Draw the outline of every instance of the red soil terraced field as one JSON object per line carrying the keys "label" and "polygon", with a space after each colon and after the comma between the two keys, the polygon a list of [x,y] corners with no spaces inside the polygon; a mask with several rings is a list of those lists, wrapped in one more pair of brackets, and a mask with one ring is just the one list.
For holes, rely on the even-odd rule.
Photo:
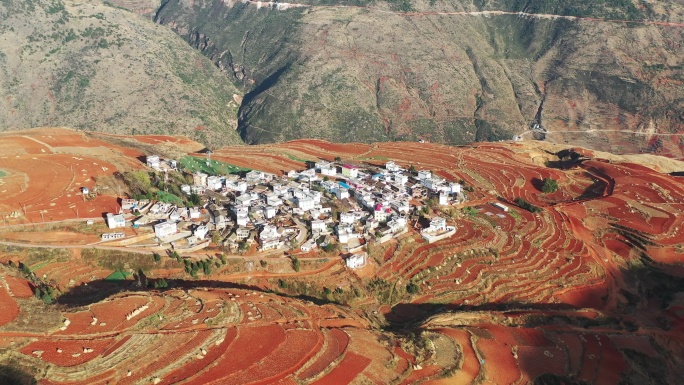
{"label": "red soil terraced field", "polygon": [[104,212],[116,210],[118,205],[114,196],[99,195],[94,199],[84,201],[81,191],[82,186],[92,190],[98,177],[111,175],[117,171],[119,167],[132,168],[139,168],[143,165],[135,158],[141,155],[138,151],[117,146],[95,139],[90,138],[84,134],[64,129],[38,129],[19,133],[15,132],[0,134],[0,169],[8,176],[0,177],[0,212],[21,214],[19,219],[35,222],[78,218],[98,218]]}
{"label": "red soil terraced field", "polygon": [[[652,158],[629,158],[638,164],[600,158],[580,149],[572,162],[553,155],[563,147],[530,142],[486,144],[458,147],[421,143],[333,144],[316,140],[299,140],[276,145],[242,146],[215,150],[213,158],[235,165],[280,174],[305,168],[305,162],[340,157],[344,163],[380,165],[389,160],[466,184],[465,203],[449,207],[427,207],[427,213],[411,214],[409,234],[369,248],[374,270],[372,277],[348,269],[334,255],[314,274],[276,272],[278,255],[268,256],[268,276],[254,276],[251,272],[219,273],[191,281],[179,271],[154,270],[145,274],[172,282],[168,291],[145,291],[127,280],[113,293],[99,297],[91,290],[77,309],[46,308],[71,324],[48,325],[47,332],[6,336],[22,341],[15,358],[38,368],[47,383],[273,384],[420,383],[440,384],[567,383],[675,383],[684,378],[681,299],[684,295],[684,179],[654,169],[684,170],[684,162]],[[98,216],[117,207],[113,197],[100,197],[90,202],[79,202],[78,187],[92,184],[92,176],[110,174],[127,161],[88,154],[92,146],[71,153],[81,139],[91,145],[115,137],[103,135],[88,142],[73,132],[60,136],[38,131],[0,136],[0,169],[6,170],[0,210],[26,210],[31,221],[43,209],[47,219],[69,218],[74,208]],[[71,279],[79,283],[106,273],[76,259],[31,263],[39,280],[43,275],[61,290],[69,292]],[[41,305],[11,277],[0,289],[0,326],[27,315],[19,306]],[[457,229],[452,237],[429,244],[416,231],[438,214]],[[61,362],[54,345],[65,341],[75,345],[101,341],[92,352]],[[175,137],[151,136],[135,138],[140,146],[192,146],[194,142]],[[539,188],[546,177],[558,181],[558,191],[544,195]],[[528,211],[514,204],[520,197],[539,209]],[[273,294],[282,290],[280,278],[287,281],[290,298]],[[321,306],[297,297],[301,297],[333,302]],[[0,252],[0,260],[16,259],[13,254]],[[493,206],[494,202],[506,204],[508,211]],[[129,154],[112,146],[112,154]]]}
{"label": "red soil terraced field", "polygon": [[4,285],[0,285],[0,326],[3,326],[13,321],[19,314],[19,308],[17,304],[7,291]]}
{"label": "red soil terraced field", "polygon": [[34,293],[30,283],[24,279],[6,275],[5,274],[4,278],[9,288],[9,291],[13,297],[18,298],[28,298],[33,297]]}

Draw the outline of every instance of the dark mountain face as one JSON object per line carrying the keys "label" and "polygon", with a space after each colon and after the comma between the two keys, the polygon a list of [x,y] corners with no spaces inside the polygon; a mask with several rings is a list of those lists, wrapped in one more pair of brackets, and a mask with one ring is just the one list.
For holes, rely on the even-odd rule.
{"label": "dark mountain face", "polygon": [[507,139],[539,124],[549,140],[564,141],[569,139],[605,149],[630,151],[647,148],[653,140],[651,132],[667,133],[683,131],[682,45],[684,34],[681,22],[682,5],[660,1],[637,5],[629,0],[607,0],[594,2],[548,1],[477,1],[457,3],[438,1],[305,1],[303,5],[209,0],[186,1],[170,0],[163,3],[154,17],[158,23],[169,26],[213,61],[229,77],[247,93],[239,114],[239,132],[247,143],[275,142],[300,137],[317,137],[340,141],[409,140],[420,138],[447,143]]}

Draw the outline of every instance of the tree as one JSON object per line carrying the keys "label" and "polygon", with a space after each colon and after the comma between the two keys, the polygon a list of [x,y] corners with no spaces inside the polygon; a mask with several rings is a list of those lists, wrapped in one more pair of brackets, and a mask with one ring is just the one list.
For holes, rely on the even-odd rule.
{"label": "tree", "polygon": [[410,165],[409,170],[411,173],[415,173],[416,171],[416,169],[414,165]]}
{"label": "tree", "polygon": [[161,260],[161,255],[157,253],[153,253],[153,258],[155,262],[155,263],[159,263]]}
{"label": "tree", "polygon": [[406,291],[410,294],[415,294],[419,292],[419,286],[412,282],[411,282],[406,285]]}
{"label": "tree", "polygon": [[334,158],[335,162],[341,162],[341,157],[338,156]]}
{"label": "tree", "polygon": [[557,191],[558,189],[558,185],[557,181],[551,178],[546,178],[543,180],[542,191],[544,193],[553,193]]}
{"label": "tree", "polygon": [[293,268],[295,272],[299,272],[301,267],[301,263],[299,259],[296,257],[292,256],[291,258],[292,260]]}

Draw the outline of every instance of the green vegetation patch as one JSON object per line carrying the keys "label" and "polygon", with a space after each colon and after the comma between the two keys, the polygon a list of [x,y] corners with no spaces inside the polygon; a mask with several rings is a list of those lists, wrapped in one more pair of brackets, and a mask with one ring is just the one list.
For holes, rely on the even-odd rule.
{"label": "green vegetation patch", "polygon": [[130,274],[132,273],[121,271],[122,270],[118,270],[116,271],[105,278],[105,281],[121,281],[125,280],[132,275]]}
{"label": "green vegetation patch", "polygon": [[308,162],[308,160],[300,158],[290,154],[286,153],[284,155],[290,159],[297,162],[306,163]]}
{"label": "green vegetation patch", "polygon": [[1,178],[7,175],[7,173],[5,171],[1,170],[0,171],[0,178]]}
{"label": "green vegetation patch", "polygon": [[190,156],[186,156],[179,159],[179,163],[190,172],[195,172],[199,171],[211,175],[221,175],[232,174],[252,170],[250,169],[241,167],[220,161],[210,160],[208,165],[208,160],[204,158]]}

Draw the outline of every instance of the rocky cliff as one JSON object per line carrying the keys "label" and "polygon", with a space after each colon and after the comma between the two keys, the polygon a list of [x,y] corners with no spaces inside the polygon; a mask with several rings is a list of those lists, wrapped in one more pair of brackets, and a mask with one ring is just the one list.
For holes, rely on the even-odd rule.
{"label": "rocky cliff", "polygon": [[529,1],[355,0],[311,0],[298,4],[241,1],[193,0],[166,0],[153,17],[158,23],[169,26],[213,61],[230,78],[247,93],[239,113],[239,132],[247,143],[273,142],[302,137],[316,137],[342,141],[398,140],[422,139],[450,143],[503,139],[522,134],[531,136],[530,128],[539,125],[537,136],[559,142],[569,141],[615,151],[664,150],[679,152],[677,137],[667,135],[684,131],[684,78],[682,48],[684,29],[681,2],[614,0],[588,2],[554,1]]}

